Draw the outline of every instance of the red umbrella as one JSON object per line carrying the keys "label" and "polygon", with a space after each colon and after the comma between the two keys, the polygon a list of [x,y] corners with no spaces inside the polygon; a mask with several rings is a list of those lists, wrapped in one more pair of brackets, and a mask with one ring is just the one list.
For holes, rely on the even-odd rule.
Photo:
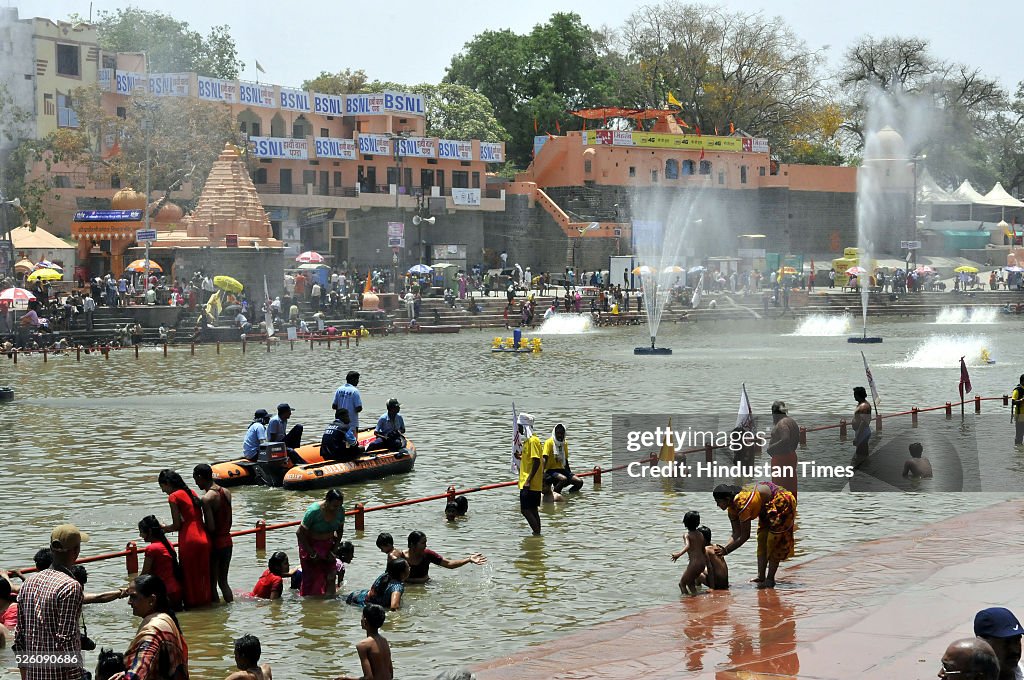
{"label": "red umbrella", "polygon": [[309,263],[316,264],[323,263],[325,259],[322,255],[314,251],[307,251],[298,255],[295,259],[296,262],[303,263]]}
{"label": "red umbrella", "polygon": [[13,287],[0,291],[0,300],[4,300],[18,302],[26,302],[36,300],[36,296],[28,290],[21,288]]}

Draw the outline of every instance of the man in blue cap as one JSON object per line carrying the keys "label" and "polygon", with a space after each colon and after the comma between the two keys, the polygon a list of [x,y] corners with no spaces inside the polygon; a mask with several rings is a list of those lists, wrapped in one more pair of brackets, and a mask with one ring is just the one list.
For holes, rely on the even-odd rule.
{"label": "man in blue cap", "polygon": [[1000,607],[993,607],[981,611],[976,614],[974,622],[974,632],[976,636],[988,642],[995,652],[1000,666],[999,680],[1021,680],[1024,676],[1024,670],[1019,667],[1021,656],[1021,640],[1024,630],[1018,620],[1010,610]]}
{"label": "man in blue cap", "polygon": [[281,442],[285,443],[289,457],[295,464],[304,464],[305,462],[294,449],[300,447],[303,427],[300,423],[287,430],[287,423],[293,411],[288,403],[282,403],[277,405],[277,415],[271,418],[267,426],[267,442]]}

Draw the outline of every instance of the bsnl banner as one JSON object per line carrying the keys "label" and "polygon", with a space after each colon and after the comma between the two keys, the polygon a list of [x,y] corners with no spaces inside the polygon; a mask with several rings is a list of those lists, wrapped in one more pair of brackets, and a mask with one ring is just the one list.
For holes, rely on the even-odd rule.
{"label": "bsnl banner", "polygon": [[264,137],[249,137],[249,146],[254,156],[265,158],[294,159],[304,160],[308,159],[308,141],[304,139],[299,139]]}
{"label": "bsnl banner", "polygon": [[319,158],[331,158],[349,160],[355,160],[357,157],[357,147],[355,141],[351,139],[345,139],[321,137],[314,137],[315,154]]}
{"label": "bsnl banner", "polygon": [[425,105],[424,98],[420,95],[386,91],[381,94],[351,94],[345,96],[345,115],[380,115],[407,114],[421,116],[425,116]]}

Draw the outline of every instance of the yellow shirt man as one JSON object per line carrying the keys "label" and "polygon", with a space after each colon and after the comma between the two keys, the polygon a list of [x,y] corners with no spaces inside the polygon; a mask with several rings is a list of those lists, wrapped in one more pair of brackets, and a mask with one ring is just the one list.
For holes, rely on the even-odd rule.
{"label": "yellow shirt man", "polygon": [[544,461],[543,454],[543,447],[538,437],[531,432],[530,436],[523,442],[522,453],[520,464],[519,489],[540,492],[543,486]]}

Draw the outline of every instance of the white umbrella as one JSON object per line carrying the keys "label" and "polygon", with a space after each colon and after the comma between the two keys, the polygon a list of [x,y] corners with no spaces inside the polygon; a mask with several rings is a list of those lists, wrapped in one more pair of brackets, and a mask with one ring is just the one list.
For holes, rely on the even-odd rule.
{"label": "white umbrella", "polygon": [[25,289],[16,287],[12,287],[0,291],[0,300],[3,300],[17,302],[26,302],[36,300],[36,296],[31,292]]}

